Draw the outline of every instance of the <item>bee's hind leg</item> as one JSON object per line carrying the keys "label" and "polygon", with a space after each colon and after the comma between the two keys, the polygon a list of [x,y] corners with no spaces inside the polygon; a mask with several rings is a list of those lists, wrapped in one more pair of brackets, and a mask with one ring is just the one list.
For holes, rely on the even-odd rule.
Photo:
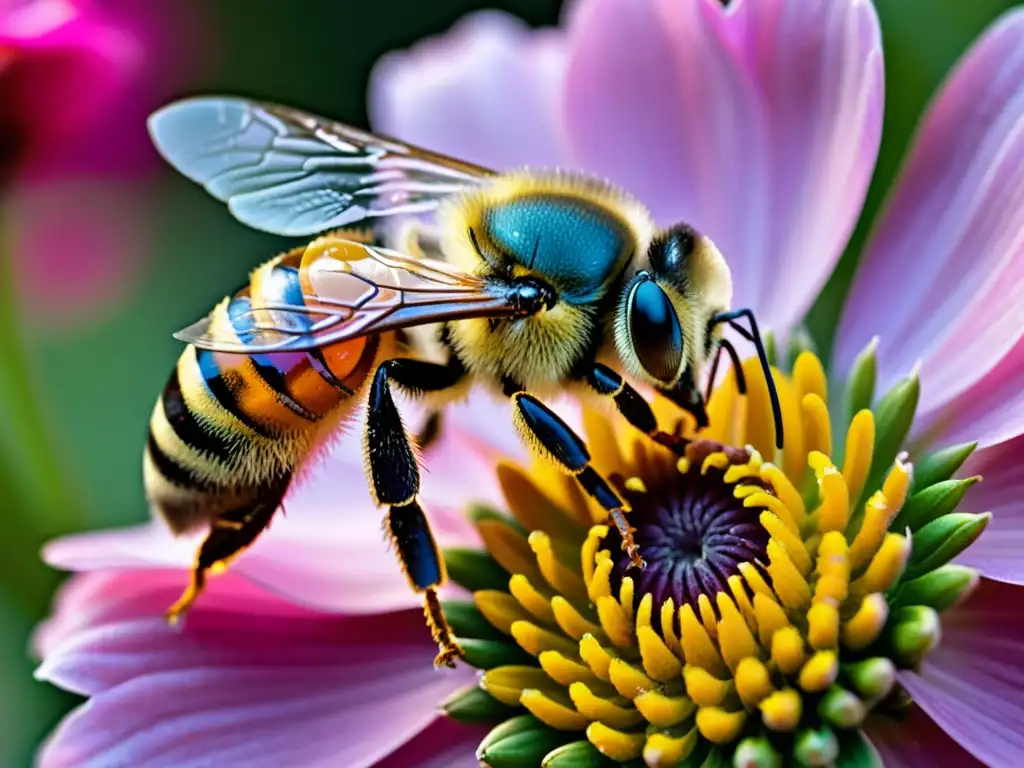
{"label": "bee's hind leg", "polygon": [[622,547],[628,554],[633,566],[643,569],[646,565],[633,538],[634,529],[628,523],[626,516],[630,508],[609,483],[590,463],[590,455],[583,440],[556,414],[534,396],[526,392],[516,392],[511,397],[513,403],[515,424],[525,442],[537,453],[558,463],[563,470],[576,477],[583,489],[601,505],[608,513],[622,537]]}
{"label": "bee's hind leg", "polygon": [[412,588],[424,596],[424,610],[429,629],[440,650],[434,664],[453,667],[463,653],[445,618],[436,591],[447,582],[446,570],[427,518],[417,500],[420,486],[420,473],[417,459],[392,397],[391,382],[396,383],[412,394],[442,391],[456,385],[465,374],[458,362],[445,365],[416,360],[398,358],[382,362],[375,373],[370,389],[365,437],[365,454],[372,491],[378,504],[389,507],[384,526],[394,545],[404,572]]}
{"label": "bee's hind leg", "polygon": [[268,525],[284,497],[291,478],[286,477],[269,488],[265,496],[255,504],[247,505],[220,515],[212,524],[209,532],[197,551],[189,585],[179,599],[167,610],[167,618],[170,623],[177,623],[205,589],[207,573],[222,568],[254,542]]}

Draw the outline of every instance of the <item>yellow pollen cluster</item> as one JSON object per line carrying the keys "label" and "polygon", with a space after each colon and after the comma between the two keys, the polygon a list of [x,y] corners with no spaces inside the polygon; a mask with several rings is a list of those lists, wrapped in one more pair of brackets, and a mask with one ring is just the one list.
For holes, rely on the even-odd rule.
{"label": "yellow pollen cluster", "polygon": [[[848,428],[842,469],[833,464],[824,374],[816,357],[806,353],[798,358],[790,377],[776,372],[787,437],[785,452],[775,457],[766,389],[752,364],[746,378],[751,390],[741,398],[731,377],[716,391],[709,405],[712,426],[682,459],[613,428],[604,416],[587,413],[588,442],[602,471],[620,476],[626,489],[641,494],[692,473],[719,478],[743,506],[756,510],[769,537],[764,562],[742,562],[723,592],[700,595],[695,605],[655,604],[650,594],[639,595],[633,577],[613,578],[614,562],[601,512],[567,479],[539,465],[527,472],[509,464],[499,467],[499,476],[514,519],[485,516],[476,522],[490,555],[510,574],[508,591],[480,590],[473,595],[480,613],[537,661],[535,665],[501,665],[485,671],[480,686],[501,703],[522,707],[557,731],[581,732],[604,755],[616,761],[643,760],[648,766],[672,766],[706,744],[730,744],[753,734],[798,732],[810,722],[856,727],[874,704],[889,694],[896,677],[892,662],[873,652],[889,616],[885,592],[897,582],[907,563],[910,545],[904,535],[887,532],[911,488],[911,466],[898,457],[879,489],[859,504],[871,468],[876,425],[870,410],[858,412]],[[726,445],[748,445],[741,462],[735,450],[716,449],[705,437]],[[864,684],[863,665],[872,665],[871,684]]]}

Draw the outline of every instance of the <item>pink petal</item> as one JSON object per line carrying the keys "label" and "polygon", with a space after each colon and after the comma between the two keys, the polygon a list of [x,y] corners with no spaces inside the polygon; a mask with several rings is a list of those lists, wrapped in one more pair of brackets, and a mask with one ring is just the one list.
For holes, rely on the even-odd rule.
{"label": "pink petal", "polygon": [[1024,615],[1020,610],[1024,589],[984,579],[975,594],[963,605],[943,616],[943,641],[923,664],[919,674],[902,672],[899,679],[919,705],[956,741],[979,760],[990,765],[1017,765],[1024,750],[1024,705],[1020,693],[1024,685]]}
{"label": "pink petal", "polygon": [[981,475],[983,480],[971,488],[961,506],[964,510],[974,512],[993,512],[992,519],[983,535],[959,557],[958,562],[976,568],[986,577],[1024,586],[1024,563],[1020,554],[1024,551],[1024,474],[1020,470],[1024,446],[1024,437],[1018,437],[1012,441],[980,451],[970,458],[960,474],[964,476]]}
{"label": "pink petal", "polygon": [[[371,502],[361,462],[357,434],[345,436],[317,468],[300,479],[268,531],[231,566],[233,571],[304,606],[344,613],[372,613],[420,606],[420,597],[411,591],[382,532],[383,513]],[[425,456],[426,469],[423,479],[422,498],[440,546],[472,546],[480,541],[464,514],[473,502],[501,504],[492,461],[454,427]],[[47,563],[66,570],[125,569],[156,567],[188,569],[202,533],[173,539],[161,524],[152,524],[124,529],[71,536],[50,543],[43,552]],[[185,574],[179,574],[180,588],[185,586]]]}
{"label": "pink petal", "polygon": [[913,706],[906,720],[897,721],[881,716],[874,716],[867,721],[865,731],[879,753],[886,768],[970,768],[981,765],[917,706]]}
{"label": "pink petal", "polygon": [[[919,412],[924,420],[995,372],[1024,333],[1024,303],[1021,299],[1024,269],[1024,14],[1019,9],[999,19],[962,59],[924,118],[911,154],[851,289],[837,338],[836,357],[839,367],[847,365],[873,335],[879,335],[880,387],[887,386],[921,360],[922,393]],[[1024,413],[1018,405],[1011,421],[1003,413],[1004,430],[989,424],[988,443],[1022,431]],[[995,408],[1014,391],[991,392],[987,384],[981,409]]]}
{"label": "pink petal", "polygon": [[408,742],[394,753],[376,764],[376,768],[408,768],[412,766],[419,768],[479,768],[480,764],[475,755],[477,747],[489,730],[488,727],[472,726],[450,720],[444,717],[438,717],[415,738]]}
{"label": "pink petal", "polygon": [[[347,619],[302,610],[256,590],[231,574],[212,582],[209,600],[197,606],[180,631],[153,617],[176,590],[158,574],[120,575],[119,592],[137,607],[138,614],[97,615],[91,623],[65,635],[40,667],[38,676],[95,695],[62,723],[41,751],[41,766],[229,764],[264,765],[301,764],[367,766],[395,750],[433,721],[437,703],[474,679],[470,670],[442,673],[432,668],[433,647],[418,611]],[[89,610],[87,593],[64,599],[60,611]]]}
{"label": "pink petal", "polygon": [[561,85],[564,75],[564,40],[555,30],[531,31],[523,22],[503,12],[485,11],[468,15],[443,36],[421,42],[408,51],[389,54],[378,62],[371,76],[369,110],[375,129],[430,149],[498,169],[524,165],[555,165],[566,160],[558,109]]}
{"label": "pink petal", "polygon": [[685,218],[714,239],[732,265],[736,291],[734,305],[755,307],[765,326],[783,330],[799,319],[831,271],[858,216],[877,153],[881,127],[882,65],[878,25],[872,6],[861,0],[800,2],[785,0],[723,4],[715,1],[631,3],[595,0],[573,14],[571,62],[566,84],[567,125],[578,163],[623,185],[649,205],[662,224]]}

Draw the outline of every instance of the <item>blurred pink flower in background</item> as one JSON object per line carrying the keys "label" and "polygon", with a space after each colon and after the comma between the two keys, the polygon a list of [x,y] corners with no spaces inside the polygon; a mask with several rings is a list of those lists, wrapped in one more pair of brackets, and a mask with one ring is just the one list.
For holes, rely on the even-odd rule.
{"label": "blurred pink flower in background", "polygon": [[[748,306],[783,336],[800,320],[839,258],[858,215],[875,161],[882,124],[882,58],[875,10],[867,0],[787,0],[630,3],[579,0],[561,29],[533,31],[502,13],[473,14],[447,35],[383,60],[372,81],[371,110],[377,130],[497,168],[558,163],[608,176],[640,196],[663,222],[688,219],[718,242],[734,270],[737,306]],[[355,440],[345,440],[330,465],[286,503],[287,514],[201,599],[182,632],[167,628],[161,614],[179,592],[195,542],[173,540],[156,525],[64,539],[48,548],[47,559],[76,572],[39,635],[40,677],[91,698],[59,727],[42,753],[43,766],[219,762],[369,765],[406,744],[391,765],[473,765],[479,730],[452,724],[428,728],[443,697],[474,680],[465,669],[437,675],[428,666],[434,650],[419,622],[416,603],[380,539],[378,513],[368,501]],[[922,362],[919,446],[978,439],[982,447],[967,466],[988,473],[966,503],[994,512],[993,528],[963,558],[987,577],[973,597],[946,616],[944,639],[919,672],[900,675],[918,705],[907,722],[868,730],[888,765],[1012,763],[1024,752],[1024,630],[1017,584],[1024,583],[1024,564],[1006,542],[1024,542],[1024,517],[1014,451],[1024,440],[1024,398],[1020,390],[1024,221],[1018,180],[1024,176],[1024,141],[1016,127],[1024,116],[1024,12],[1000,19],[966,55],[925,117],[907,166],[863,260],[839,329],[832,369],[843,374],[866,342],[878,334],[880,391]],[[475,401],[474,428],[454,426],[428,454],[423,497],[443,544],[473,544],[476,536],[462,516],[469,501],[495,501],[494,456],[517,452],[504,405],[492,412]]]}
{"label": "blurred pink flower in background", "polygon": [[183,43],[203,50],[187,3],[160,4],[129,0],[8,0],[0,5],[0,169],[6,183],[6,245],[12,252],[21,299],[36,323],[66,322],[71,315],[94,309],[119,297],[145,256],[152,208],[138,199],[146,193],[140,184],[157,165],[157,155],[148,144],[145,116],[186,80],[201,59],[199,52],[184,56]]}

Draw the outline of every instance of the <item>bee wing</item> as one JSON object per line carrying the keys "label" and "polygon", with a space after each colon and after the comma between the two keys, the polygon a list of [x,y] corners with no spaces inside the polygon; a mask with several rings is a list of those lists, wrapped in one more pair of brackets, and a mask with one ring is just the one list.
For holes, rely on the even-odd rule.
{"label": "bee wing", "polygon": [[232,303],[232,312],[215,310],[209,316],[175,334],[175,338],[205,350],[249,354],[307,350],[382,331],[454,319],[477,317],[509,317],[519,314],[508,291],[475,275],[464,273],[443,262],[414,258],[391,250],[351,241],[331,239],[331,246],[322,249],[315,240],[305,251],[299,267],[299,278],[302,289],[301,303],[268,302],[251,295],[241,309]]}
{"label": "bee wing", "polygon": [[197,97],[176,102],[155,112],[148,120],[150,135],[163,157],[186,177],[203,185],[216,198],[227,203],[235,218],[254,228],[285,236],[305,236],[379,217],[421,214],[433,210],[444,197],[475,186],[492,171],[290,108],[233,97]]}

